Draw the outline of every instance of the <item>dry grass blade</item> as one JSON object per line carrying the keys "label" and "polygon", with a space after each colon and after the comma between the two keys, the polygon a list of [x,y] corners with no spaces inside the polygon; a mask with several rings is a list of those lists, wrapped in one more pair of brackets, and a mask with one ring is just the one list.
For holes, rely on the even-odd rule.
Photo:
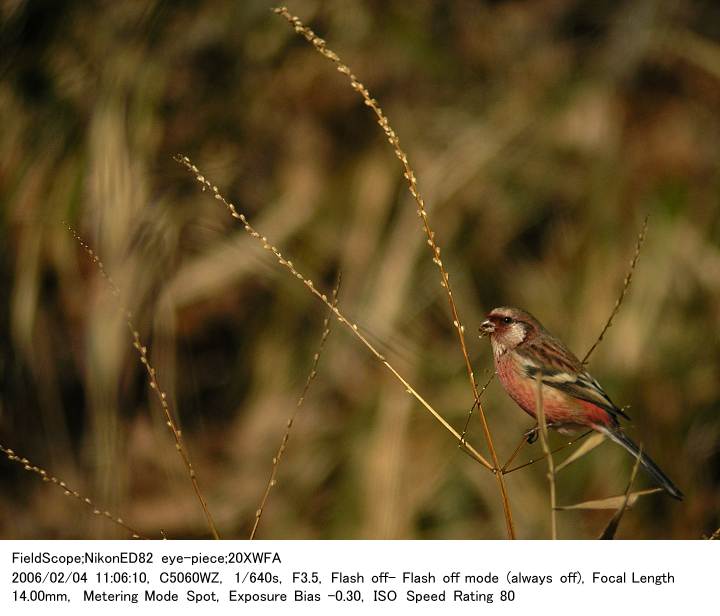
{"label": "dry grass blade", "polygon": [[605,436],[600,433],[595,433],[589,438],[577,449],[561,463],[555,467],[556,473],[565,468],[587,454],[605,441]]}
{"label": "dry grass blade", "polygon": [[102,517],[106,519],[130,533],[131,537],[135,539],[150,539],[125,523],[123,519],[113,515],[108,510],[103,510],[93,503],[91,499],[84,496],[69,486],[63,481],[52,475],[42,468],[34,464],[29,460],[16,454],[13,450],[0,445],[0,451],[11,461],[21,465],[26,471],[34,473],[40,477],[43,481],[55,486],[62,490],[66,496],[71,496],[81,502],[85,507],[89,508],[94,515]]}
{"label": "dry grass blade", "polygon": [[640,232],[637,239],[635,251],[631,260],[629,269],[624,280],[622,289],[613,309],[599,336],[587,352],[582,361],[583,365],[587,363],[591,355],[602,340],[607,331],[611,326],[614,318],[618,312],[629,289],[635,269],[647,231],[648,221],[648,216],[646,215]]}
{"label": "dry grass blade", "polygon": [[[556,506],[557,511],[572,510],[616,510],[625,502],[626,496],[625,494],[617,496],[602,499],[586,501],[572,505]],[[626,508],[631,508],[637,501],[641,497],[663,491],[663,488],[653,488],[634,492],[627,495],[627,501]]]}
{"label": "dry grass blade", "polygon": [[610,540],[614,539],[616,533],[623,515],[627,508],[629,495],[636,477],[642,454],[642,445],[641,445],[626,488],[624,498],[621,505],[612,517],[608,524],[598,539],[605,540]]}
{"label": "dry grass blade", "polygon": [[[341,60],[338,55],[327,47],[325,41],[319,37],[298,18],[290,13],[286,7],[274,8],[275,13],[286,19],[294,28],[297,33],[301,35],[322,55],[334,63],[338,71],[347,76],[353,89],[361,95],[366,106],[372,110],[379,124],[402,166],[408,188],[416,204],[418,213],[432,254],[432,258],[440,273],[440,284],[446,293],[453,321],[465,363],[474,398],[481,420],[483,431],[490,453],[503,504],[508,536],[514,538],[514,529],[510,505],[499,462],[480,397],[465,340],[464,331],[450,285],[449,276],[441,258],[441,250],[435,239],[435,234],[430,225],[424,201],[419,191],[415,174],[401,145],[398,137],[378,103],[370,94],[367,89]],[[462,447],[462,436],[458,436],[458,440]]]}
{"label": "dry grass blade", "polygon": [[536,375],[536,409],[539,431],[539,439],[548,464],[548,479],[550,491],[551,533],[551,539],[557,540],[556,497],[556,489],[554,461],[549,447],[548,438],[548,432],[544,409],[543,392],[542,394],[543,383],[539,373]]}
{"label": "dry grass blade", "polygon": [[707,539],[712,540],[720,540],[720,528],[718,528],[708,537],[707,538]]}
{"label": "dry grass blade", "polygon": [[[183,442],[181,430],[178,428],[167,401],[167,395],[162,389],[157,379],[156,371],[152,366],[148,358],[147,346],[142,343],[139,332],[134,324],[132,312],[124,309],[127,325],[133,339],[133,346],[137,350],[141,364],[145,367],[148,377],[150,388],[154,391],[162,409],[165,422],[172,435],[175,442],[175,447],[186,469],[195,493],[205,516],[208,527],[214,539],[220,538],[205,498],[200,488],[196,473]],[[75,230],[70,225],[66,225],[73,236],[98,268],[101,274],[109,286],[114,296],[119,298],[120,290],[106,270],[100,258]]]}
{"label": "dry grass blade", "polygon": [[[324,318],[322,335],[316,352],[313,357],[312,365],[300,396],[292,413],[286,424],[286,429],[277,452],[273,458],[271,473],[259,506],[256,511],[253,527],[249,536],[250,540],[254,539],[269,495],[276,482],[279,464],[286,449],[297,413],[303,404],[311,383],[315,379],[320,358],[331,329],[331,312]],[[332,306],[336,308],[341,279],[339,275],[332,293]]]}
{"label": "dry grass blade", "polygon": [[[343,315],[338,306],[334,306],[329,298],[317,289],[312,281],[299,272],[291,261],[287,260],[278,249],[267,238],[256,231],[250,224],[245,215],[238,212],[235,206],[224,198],[217,187],[209,182],[187,156],[178,155],[174,159],[189,171],[201,185],[203,191],[208,191],[227,208],[231,216],[242,224],[246,233],[261,244],[264,249],[272,253],[279,264],[286,269],[307,288],[310,292],[330,309],[340,323],[345,326],[396,379],[403,385],[408,394],[412,395],[456,440],[461,441],[460,434],[424,399],[372,344],[360,330],[357,324],[352,322]],[[470,443],[464,443],[463,449],[490,471],[493,467]]]}

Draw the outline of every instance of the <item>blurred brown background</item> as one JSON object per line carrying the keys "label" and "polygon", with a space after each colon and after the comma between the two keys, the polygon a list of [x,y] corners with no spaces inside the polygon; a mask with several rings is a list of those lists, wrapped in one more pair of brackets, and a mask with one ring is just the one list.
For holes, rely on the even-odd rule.
{"label": "blurred brown background", "polygon": [[[0,442],[56,474],[148,535],[207,537],[205,523],[111,294],[61,222],[71,222],[92,244],[134,308],[159,376],[179,417],[205,493],[223,537],[246,537],[270,471],[271,461],[310,366],[326,310],[303,286],[280,269],[170,157],[185,153],[297,266],[328,293],[339,268],[344,278],[340,304],[409,380],[461,431],[472,399],[442,290],[396,159],[368,110],[344,79],[261,0],[120,2],[3,0],[0,60],[0,341]],[[589,367],[619,405],[630,405],[631,433],[685,491],[684,504],[658,494],[643,499],[623,520],[618,536],[629,538],[698,538],[720,526],[720,5],[713,0],[624,1],[574,0],[408,2],[292,0],[288,7],[329,42],[379,100],[410,156],[450,273],[480,382],[492,364],[488,343],[474,335],[485,312],[496,305],[517,305],[532,311],[581,357],[597,336],[618,295],[644,215],[649,214],[649,231],[628,298]],[[468,457],[347,332],[335,327],[295,426],[258,534],[262,538],[501,538],[505,528],[494,478]],[[5,538],[122,537],[127,535],[3,457],[0,461],[0,536]],[[633,463],[628,454],[607,443],[559,475],[560,504],[622,493]],[[507,479],[520,538],[549,536],[545,466],[536,465]],[[484,398],[500,455],[507,456],[530,421],[493,382]],[[561,538],[597,537],[609,512],[559,512]],[[476,418],[469,439],[486,452]],[[637,486],[650,486],[641,471]]]}

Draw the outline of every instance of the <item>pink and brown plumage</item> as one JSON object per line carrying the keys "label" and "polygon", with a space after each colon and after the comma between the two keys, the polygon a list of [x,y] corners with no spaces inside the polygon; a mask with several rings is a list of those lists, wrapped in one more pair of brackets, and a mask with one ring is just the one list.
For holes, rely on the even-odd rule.
{"label": "pink and brown plumage", "polygon": [[656,464],[625,434],[620,425],[620,418],[630,418],[615,405],[600,385],[585,369],[582,363],[562,342],[547,331],[534,316],[518,308],[502,307],[493,309],[481,326],[481,330],[490,336],[497,374],[505,390],[516,403],[532,417],[536,416],[537,375],[541,380],[544,412],[548,426],[564,433],[589,428],[602,433],[635,456],[640,456],[640,462],[654,480],[674,498],[683,499],[683,494]]}

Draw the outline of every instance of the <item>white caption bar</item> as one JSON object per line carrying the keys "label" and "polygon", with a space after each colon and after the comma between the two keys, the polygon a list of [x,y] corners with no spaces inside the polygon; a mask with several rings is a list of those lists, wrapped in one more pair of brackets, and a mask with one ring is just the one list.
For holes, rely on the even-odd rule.
{"label": "white caption bar", "polygon": [[622,541],[618,542],[544,541],[425,541],[189,541],[7,541],[0,543],[0,605],[3,613],[16,615],[121,613],[144,615],[170,612],[174,614],[339,614],[515,613],[558,614],[582,612],[583,616],[641,609],[656,614],[679,614],[694,606],[711,605],[716,601],[719,542],[699,541]]}

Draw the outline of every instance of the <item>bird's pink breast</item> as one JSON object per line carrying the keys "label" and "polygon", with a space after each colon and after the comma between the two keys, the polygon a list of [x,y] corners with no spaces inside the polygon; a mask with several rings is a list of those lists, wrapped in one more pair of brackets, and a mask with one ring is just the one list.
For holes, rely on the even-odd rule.
{"label": "bird's pink breast", "polygon": [[[544,414],[548,423],[587,425],[608,425],[611,419],[608,413],[603,409],[591,403],[573,397],[558,389],[544,384],[542,388]],[[507,392],[516,403],[532,417],[536,417],[536,407],[537,385],[535,380],[527,376],[514,354],[511,350],[497,358],[496,366],[499,379]]]}

